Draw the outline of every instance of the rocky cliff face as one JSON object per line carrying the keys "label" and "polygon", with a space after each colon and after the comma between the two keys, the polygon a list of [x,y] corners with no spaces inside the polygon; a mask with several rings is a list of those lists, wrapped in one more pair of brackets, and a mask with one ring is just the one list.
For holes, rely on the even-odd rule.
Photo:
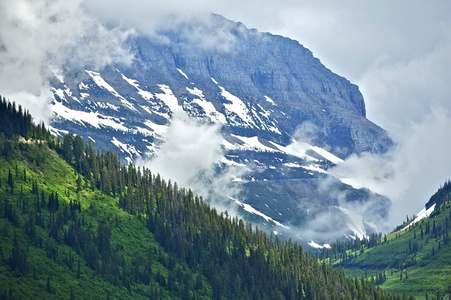
{"label": "rocky cliff face", "polygon": [[[353,153],[386,151],[391,142],[385,131],[365,118],[365,104],[358,87],[328,69],[307,49],[294,40],[248,29],[243,25],[229,21],[219,16],[213,16],[208,24],[186,24],[182,27],[161,33],[157,38],[137,34],[127,42],[135,58],[131,65],[114,65],[101,70],[84,70],[68,67],[52,81],[55,97],[52,127],[58,134],[68,130],[94,140],[101,148],[119,151],[127,160],[154,155],[157,141],[165,139],[164,133],[177,110],[183,110],[190,116],[204,123],[220,123],[223,137],[224,164],[243,166],[253,164],[252,172],[246,176],[241,202],[251,201],[253,206],[278,222],[299,222],[328,207],[336,206],[339,200],[310,191],[314,205],[309,204],[309,190],[318,190],[317,180],[327,175],[327,169]],[[265,187],[271,188],[289,178],[291,184],[281,184],[277,192],[269,197]],[[285,217],[281,210],[292,211]],[[302,196],[295,195],[304,186]],[[268,199],[276,203],[268,206]],[[289,197],[291,204],[283,201]]]}

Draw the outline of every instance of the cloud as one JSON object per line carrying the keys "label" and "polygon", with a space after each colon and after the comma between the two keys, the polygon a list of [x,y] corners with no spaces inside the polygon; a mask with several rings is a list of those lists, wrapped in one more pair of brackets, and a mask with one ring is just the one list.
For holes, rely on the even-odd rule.
{"label": "cloud", "polygon": [[189,185],[193,179],[206,171],[212,170],[217,162],[221,160],[222,156],[222,152],[221,148],[222,138],[219,131],[219,126],[215,125],[201,124],[196,120],[188,117],[184,111],[178,110],[173,117],[164,138],[165,142],[161,144],[157,153],[156,157],[149,161],[148,164],[151,168],[166,178],[171,178],[177,181],[182,185]]}
{"label": "cloud", "polygon": [[[314,206],[308,209],[308,215],[302,224],[285,224],[290,228],[282,231],[290,236],[296,236],[308,242],[312,240],[318,243],[330,243],[346,236],[354,235],[361,238],[374,232],[386,232],[392,229],[387,222],[390,216],[392,209],[391,201],[385,195],[377,192],[385,191],[384,186],[393,174],[393,167],[389,164],[391,157],[387,154],[382,156],[364,153],[360,156],[352,155],[344,163],[339,163],[336,167],[328,169],[329,174],[320,176],[315,180],[310,180],[311,187],[321,201]],[[295,141],[286,147],[298,153],[304,153],[308,148],[305,143],[314,145],[321,132],[315,124],[308,121],[302,123],[298,126],[294,135]],[[303,206],[300,211],[306,210],[303,202]],[[324,148],[330,148],[326,144]]]}
{"label": "cloud", "polygon": [[357,191],[345,186],[336,178],[332,176],[328,176],[318,179],[316,188],[319,196],[330,204],[323,208],[318,208],[315,210],[309,210],[308,215],[302,224],[284,224],[290,228],[283,231],[290,236],[295,236],[307,242],[314,241],[317,243],[330,243],[334,241],[345,237],[356,236],[361,238],[374,232],[386,232],[392,229],[387,225],[388,214],[391,207],[389,199],[366,190],[361,190]]}
{"label": "cloud", "polygon": [[451,160],[448,150],[451,146],[451,141],[448,137],[451,126],[451,113],[445,109],[435,108],[418,122],[412,122],[405,128],[403,134],[397,133],[396,147],[384,154],[374,154],[364,153],[360,156],[354,155],[350,157],[344,162],[331,170],[331,174],[339,178],[345,178],[344,181],[356,186],[362,186],[387,197],[393,202],[388,223],[391,227],[401,224],[407,214],[411,216],[420,211],[432,195],[444,181],[450,178]]}
{"label": "cloud", "polygon": [[408,5],[398,1],[384,0],[375,2],[351,0],[344,3],[331,0],[324,1],[290,0],[283,1],[257,0],[240,1],[236,0],[220,0],[216,1],[200,0],[189,1],[169,0],[163,3],[155,0],[146,1],[140,0],[100,0],[98,1],[87,1],[83,4],[90,12],[109,24],[121,24],[148,33],[175,27],[188,21],[207,19],[210,13],[215,13],[237,22],[243,22],[247,27],[282,35],[297,40],[312,51],[331,70],[355,82],[359,80],[368,66],[385,56],[388,63],[393,64],[410,60],[412,56],[419,56],[430,52],[445,38],[450,36],[451,19],[447,16],[451,6],[451,1],[440,0],[429,3],[419,0],[409,1]]}
{"label": "cloud", "polygon": [[312,122],[310,121],[305,121],[298,125],[294,134],[293,133],[293,137],[296,141],[301,142],[303,142],[314,145],[317,144],[316,141],[320,132],[320,128]]}
{"label": "cloud", "polygon": [[177,110],[173,117],[164,137],[164,141],[160,146],[155,156],[149,159],[140,159],[135,163],[145,166],[156,173],[160,173],[163,177],[177,182],[179,186],[190,188],[196,193],[203,196],[219,210],[223,211],[227,210],[234,215],[237,207],[229,205],[231,202],[228,197],[236,197],[240,191],[240,185],[234,182],[234,179],[243,175],[246,171],[241,168],[229,167],[220,168],[221,161],[224,155],[222,145],[223,140],[219,124],[207,124],[188,116],[184,110]]}
{"label": "cloud", "polygon": [[450,179],[451,158],[448,150],[451,146],[449,131],[451,127],[451,74],[451,56],[451,40],[445,39],[429,53],[413,57],[409,60],[393,64],[384,57],[368,68],[361,80],[360,85],[366,99],[368,118],[387,129],[396,145],[387,153],[378,155],[365,153],[359,156],[353,155],[342,164],[333,169],[331,173],[340,178],[346,178],[345,182],[366,187],[390,198],[393,202],[389,223],[392,227],[401,223],[407,215],[411,216],[421,210],[430,197],[444,181]]}
{"label": "cloud", "polygon": [[437,108],[447,111],[451,111],[451,87],[449,83],[451,79],[451,39],[438,46],[429,53],[412,59],[408,61],[394,64],[389,63],[383,58],[369,67],[361,79],[359,84],[366,98],[368,117],[395,135],[398,131],[404,136],[404,128],[409,128],[411,122],[421,122],[423,118]]}
{"label": "cloud", "polygon": [[48,108],[51,98],[47,82],[52,73],[49,69],[57,70],[68,64],[80,66],[89,65],[95,68],[100,68],[112,62],[130,62],[132,58],[126,49],[122,48],[123,42],[131,32],[117,27],[107,28],[90,16],[82,9],[80,1],[44,0],[39,1],[27,0],[6,0],[0,2],[0,90],[2,94],[16,101],[30,109],[35,118],[48,121],[51,113]]}

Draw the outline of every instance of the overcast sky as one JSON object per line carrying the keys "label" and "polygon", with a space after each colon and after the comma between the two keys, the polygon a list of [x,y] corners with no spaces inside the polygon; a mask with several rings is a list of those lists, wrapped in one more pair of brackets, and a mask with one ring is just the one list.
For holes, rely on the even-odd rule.
{"label": "overcast sky", "polygon": [[398,146],[387,155],[353,157],[335,172],[341,176],[358,177],[367,186],[391,197],[400,208],[398,212],[403,215],[416,213],[444,180],[451,178],[450,140],[451,115],[451,1],[395,0],[368,1],[354,0],[338,1],[334,0],[314,1],[292,0],[275,1],[263,0],[219,0],[215,1],[199,0],[188,1],[110,0],[85,1],[81,0],[1,0],[0,8],[0,92],[21,103],[26,103],[30,110],[41,119],[49,118],[49,111],[41,102],[51,99],[44,70],[50,65],[58,65],[70,56],[73,61],[93,63],[99,66],[116,61],[126,61],[132,59],[119,46],[130,32],[127,28],[149,33],[158,28],[170,26],[186,18],[198,18],[207,13],[218,13],[229,19],[241,22],[248,27],[285,36],[297,40],[322,61],[325,66],[359,86],[365,98],[368,118],[389,131]]}

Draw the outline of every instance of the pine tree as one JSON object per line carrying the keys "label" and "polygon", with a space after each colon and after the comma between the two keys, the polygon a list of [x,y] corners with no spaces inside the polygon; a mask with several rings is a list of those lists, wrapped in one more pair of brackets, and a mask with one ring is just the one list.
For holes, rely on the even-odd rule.
{"label": "pine tree", "polygon": [[10,187],[11,191],[11,194],[13,194],[14,188],[14,182],[12,174],[10,169],[9,168],[8,177],[8,183]]}
{"label": "pine tree", "polygon": [[47,280],[46,287],[47,292],[50,293],[52,292],[50,283],[50,279],[48,276]]}
{"label": "pine tree", "polygon": [[27,257],[25,253],[20,248],[18,243],[16,231],[14,231],[13,245],[11,258],[10,259],[10,265],[13,270],[17,270],[21,276],[26,274],[28,270],[28,266]]}

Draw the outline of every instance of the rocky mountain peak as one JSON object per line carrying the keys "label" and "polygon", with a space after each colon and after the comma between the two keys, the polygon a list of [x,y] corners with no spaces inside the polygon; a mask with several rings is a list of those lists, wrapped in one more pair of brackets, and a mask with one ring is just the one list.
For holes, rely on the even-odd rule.
{"label": "rocky mountain peak", "polygon": [[[55,133],[73,132],[94,140],[99,147],[120,152],[127,160],[154,155],[176,111],[181,110],[192,118],[204,123],[214,123],[220,125],[223,142],[224,157],[220,164],[238,166],[251,169],[244,179],[244,186],[239,203],[251,203],[259,212],[279,223],[301,223],[325,208],[336,207],[339,200],[318,190],[318,179],[328,175],[327,169],[353,153],[386,151],[392,143],[385,131],[365,118],[365,102],[357,86],[326,68],[310,51],[294,40],[246,28],[243,24],[230,21],[213,14],[207,21],[182,24],[175,28],[159,32],[157,36],[134,35],[127,42],[134,59],[131,65],[111,65],[101,70],[82,69],[69,67],[62,71],[64,80],[56,78],[52,81],[54,96],[54,117],[51,125]],[[367,197],[368,191],[351,193],[349,201]],[[386,203],[382,196],[379,202]]]}

